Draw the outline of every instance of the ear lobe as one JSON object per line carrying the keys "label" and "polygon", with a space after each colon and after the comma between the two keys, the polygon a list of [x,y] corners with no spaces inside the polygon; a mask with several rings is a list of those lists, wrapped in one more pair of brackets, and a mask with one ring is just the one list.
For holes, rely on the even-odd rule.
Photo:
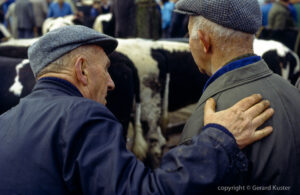
{"label": "ear lobe", "polygon": [[84,62],[85,60],[84,58],[80,57],[76,60],[75,65],[75,73],[78,81],[85,86],[88,84],[87,74],[86,70],[86,66]]}
{"label": "ear lobe", "polygon": [[198,32],[199,40],[204,49],[205,54],[206,53],[210,53],[209,52],[211,48],[211,46],[210,37],[206,34],[208,33],[203,32],[202,30],[198,30]]}

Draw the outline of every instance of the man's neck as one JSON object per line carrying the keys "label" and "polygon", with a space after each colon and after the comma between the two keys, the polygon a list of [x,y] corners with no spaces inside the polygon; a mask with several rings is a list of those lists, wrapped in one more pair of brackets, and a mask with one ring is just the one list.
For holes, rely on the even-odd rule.
{"label": "man's neck", "polygon": [[78,88],[78,86],[76,82],[73,78],[72,75],[67,72],[65,73],[46,73],[39,77],[38,80],[42,78],[49,77],[53,77],[62,79],[67,81],[74,85],[74,86]]}
{"label": "man's neck", "polygon": [[254,53],[253,49],[249,49],[249,50],[241,52],[234,52],[231,54],[226,55],[222,54],[220,55],[216,54],[215,56],[212,56],[212,60],[211,71],[212,75],[228,63],[234,59],[239,57],[245,55],[252,53]]}

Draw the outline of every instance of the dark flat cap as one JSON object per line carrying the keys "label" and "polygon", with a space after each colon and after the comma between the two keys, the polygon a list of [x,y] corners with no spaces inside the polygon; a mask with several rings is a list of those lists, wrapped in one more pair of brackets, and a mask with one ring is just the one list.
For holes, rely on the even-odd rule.
{"label": "dark flat cap", "polygon": [[213,22],[228,28],[252,34],[255,34],[262,25],[262,16],[259,4],[257,0],[179,0],[175,6],[175,12],[189,15],[196,16],[200,15],[209,20]]}
{"label": "dark flat cap", "polygon": [[30,63],[31,68],[35,76],[45,67],[60,57],[69,52],[81,46],[91,44],[100,46],[107,54],[109,54],[114,51],[118,44],[117,40],[112,37],[105,35],[87,27],[78,25],[72,26],[67,26],[60,28],[54,30],[47,33],[31,46],[29,47],[28,51],[28,55]]}

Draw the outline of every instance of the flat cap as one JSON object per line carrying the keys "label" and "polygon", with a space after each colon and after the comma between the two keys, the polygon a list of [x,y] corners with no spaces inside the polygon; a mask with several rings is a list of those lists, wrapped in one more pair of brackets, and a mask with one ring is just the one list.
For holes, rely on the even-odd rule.
{"label": "flat cap", "polygon": [[72,26],[67,26],[59,28],[49,32],[40,38],[40,39],[28,48],[28,54],[30,65],[35,77],[41,70],[54,61],[65,54],[81,46],[91,44],[100,46],[107,54],[109,54],[114,51],[118,44],[117,40],[112,37],[105,35],[87,27],[78,25],[74,25]]}
{"label": "flat cap", "polygon": [[251,34],[255,34],[262,25],[262,16],[259,4],[257,0],[179,0],[175,6],[175,12],[176,12],[193,16],[197,16],[200,15],[209,20],[224,27],[244,32]]}

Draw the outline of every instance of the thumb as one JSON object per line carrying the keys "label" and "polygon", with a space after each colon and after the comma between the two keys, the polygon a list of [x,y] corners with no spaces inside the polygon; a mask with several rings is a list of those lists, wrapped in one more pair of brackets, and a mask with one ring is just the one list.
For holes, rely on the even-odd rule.
{"label": "thumb", "polygon": [[204,110],[204,122],[207,116],[208,117],[210,115],[215,113],[216,102],[215,101],[213,98],[209,98],[206,102]]}

